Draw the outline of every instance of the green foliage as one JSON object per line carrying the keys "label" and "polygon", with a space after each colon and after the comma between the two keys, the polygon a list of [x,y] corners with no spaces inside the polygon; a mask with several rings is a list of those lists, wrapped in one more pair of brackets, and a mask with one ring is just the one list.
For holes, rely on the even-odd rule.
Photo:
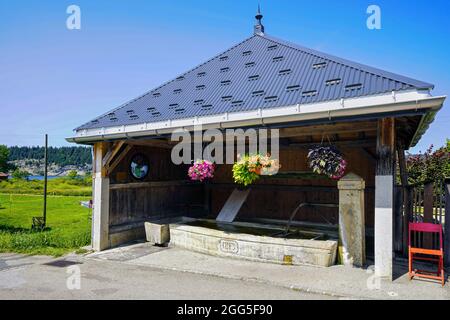
{"label": "green foliage", "polygon": [[233,177],[235,182],[242,185],[247,186],[251,184],[257,180],[262,175],[268,176],[275,175],[281,167],[279,163],[278,159],[272,159],[269,154],[264,155],[258,154],[251,155],[246,155],[238,160],[233,166]]}
{"label": "green foliage", "polygon": [[[92,179],[90,175],[80,176],[74,178],[62,177],[48,180],[48,194],[51,195],[76,196],[90,196],[92,192]],[[33,180],[29,181],[18,179],[11,179],[13,180],[1,181],[0,184],[0,194],[10,193],[15,194],[43,194],[44,181],[40,180]]]}
{"label": "green foliage", "polygon": [[35,231],[31,230],[32,216],[41,216],[43,203],[42,197],[18,195],[0,195],[0,202],[3,206],[0,210],[0,252],[15,252],[31,254],[44,254],[58,256],[77,249],[90,243],[90,234],[91,210],[80,206],[79,202],[89,200],[85,197],[48,197],[47,220],[47,229],[44,231]]}
{"label": "green foliage", "polygon": [[67,176],[69,179],[73,179],[77,178],[78,174],[76,170],[72,170],[68,172]]}
{"label": "green foliage", "polygon": [[12,174],[13,179],[22,180],[28,180],[28,179],[30,175],[27,171],[18,169],[15,169]]}
{"label": "green foliage", "polygon": [[[83,166],[87,164],[91,164],[92,160],[91,155],[91,148],[85,147],[48,147],[48,162],[56,164],[61,166],[70,165],[74,165]],[[26,159],[36,159],[40,160],[44,159],[44,147],[22,147],[14,146],[9,148],[9,161],[19,160]]]}
{"label": "green foliage", "polygon": [[8,163],[9,151],[6,145],[0,145],[0,172],[2,172],[6,173],[8,170]]}
{"label": "green foliage", "polygon": [[330,145],[326,146],[320,145],[314,147],[310,149],[307,156],[310,168],[313,169],[313,172],[320,175],[325,175],[332,179],[339,180],[345,173],[347,165],[346,161],[343,157],[341,152],[334,146]]}
{"label": "green foliage", "polygon": [[235,183],[240,184],[244,186],[247,186],[253,183],[257,180],[259,179],[259,175],[254,171],[250,171],[249,166],[250,165],[249,156],[246,155],[239,161],[234,164],[232,170]]}
{"label": "green foliage", "polygon": [[450,140],[447,140],[447,145],[442,147],[435,151],[433,151],[434,146],[432,145],[427,149],[425,153],[420,153],[416,155],[408,155],[407,160],[408,182],[411,185],[419,186],[431,182],[441,181],[450,176]]}

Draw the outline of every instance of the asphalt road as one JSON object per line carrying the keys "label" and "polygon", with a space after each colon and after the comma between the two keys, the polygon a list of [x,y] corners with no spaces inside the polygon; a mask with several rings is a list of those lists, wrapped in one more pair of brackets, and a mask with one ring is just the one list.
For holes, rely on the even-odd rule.
{"label": "asphalt road", "polygon": [[15,254],[0,254],[0,299],[150,299],[186,299],[191,300],[214,299],[220,300],[237,299],[286,299],[290,300],[321,299],[332,299],[328,296],[307,293],[250,281],[226,279],[212,276],[132,265],[116,261],[101,261],[75,256],[63,259],[56,259],[40,256],[26,256]]}

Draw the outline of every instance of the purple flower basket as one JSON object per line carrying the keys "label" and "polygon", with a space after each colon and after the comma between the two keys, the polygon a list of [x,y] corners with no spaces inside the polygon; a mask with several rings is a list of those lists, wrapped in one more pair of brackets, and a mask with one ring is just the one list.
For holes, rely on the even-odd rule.
{"label": "purple flower basket", "polygon": [[190,179],[194,181],[198,181],[202,182],[206,180],[211,179],[214,177],[215,166],[212,162],[205,160],[197,160],[188,170],[188,175]]}

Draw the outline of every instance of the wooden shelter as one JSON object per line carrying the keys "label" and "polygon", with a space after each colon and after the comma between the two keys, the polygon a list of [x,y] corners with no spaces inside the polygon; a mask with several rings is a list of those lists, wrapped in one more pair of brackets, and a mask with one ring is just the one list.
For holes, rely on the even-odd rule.
{"label": "wooden shelter", "polygon": [[[203,129],[250,128],[279,129],[281,172],[274,176],[261,178],[254,186],[239,214],[239,220],[265,219],[286,221],[299,203],[306,202],[339,204],[337,181],[303,174],[309,170],[306,157],[310,147],[324,142],[333,144],[341,150],[348,162],[348,172],[356,173],[365,180],[365,223],[369,233],[368,250],[374,253],[376,271],[379,276],[392,277],[394,222],[394,188],[396,164],[399,159],[399,168],[404,171],[404,151],[417,142],[443,104],[445,97],[431,97],[432,85],[348,61],[284,42],[266,35],[261,23],[262,15],[258,14],[253,36],[194,69],[126,104],[76,129],[76,134],[67,141],[93,145],[93,175],[94,179],[92,243],[94,250],[103,250],[144,236],[144,222],[175,216],[216,217],[235,187],[232,177],[231,165],[218,165],[214,178],[208,185],[189,181],[187,177],[187,165],[175,165],[171,160],[171,150],[176,143],[170,140],[170,134],[180,128],[193,132],[196,125],[203,125]],[[338,222],[338,209],[324,208],[306,208],[296,215],[295,220],[336,226]],[[137,154],[148,160],[148,174],[138,180],[130,170],[130,163]]]}

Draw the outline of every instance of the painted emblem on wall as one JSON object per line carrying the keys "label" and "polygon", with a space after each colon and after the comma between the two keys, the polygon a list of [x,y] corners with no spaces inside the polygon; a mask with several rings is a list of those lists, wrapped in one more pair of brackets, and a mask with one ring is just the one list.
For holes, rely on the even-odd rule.
{"label": "painted emblem on wall", "polygon": [[132,157],[130,165],[130,171],[133,177],[140,180],[144,179],[147,175],[149,170],[149,166],[147,158],[143,155],[141,154],[137,154]]}
{"label": "painted emblem on wall", "polygon": [[221,239],[219,243],[219,247],[220,251],[227,253],[234,253],[234,254],[238,253],[239,249],[239,245],[237,241],[224,239]]}

